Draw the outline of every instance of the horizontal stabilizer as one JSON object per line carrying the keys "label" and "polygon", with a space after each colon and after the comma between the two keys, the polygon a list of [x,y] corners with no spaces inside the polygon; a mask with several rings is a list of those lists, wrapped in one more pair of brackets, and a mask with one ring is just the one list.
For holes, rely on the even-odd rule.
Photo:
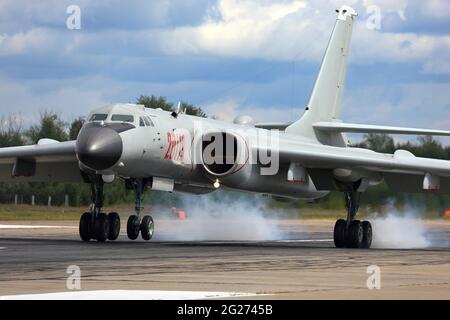
{"label": "horizontal stabilizer", "polygon": [[409,128],[386,126],[371,125],[359,124],[345,123],[335,122],[317,122],[313,124],[315,130],[330,132],[336,132],[359,133],[374,133],[395,134],[422,135],[450,136],[450,131],[438,130],[423,129],[413,128]]}

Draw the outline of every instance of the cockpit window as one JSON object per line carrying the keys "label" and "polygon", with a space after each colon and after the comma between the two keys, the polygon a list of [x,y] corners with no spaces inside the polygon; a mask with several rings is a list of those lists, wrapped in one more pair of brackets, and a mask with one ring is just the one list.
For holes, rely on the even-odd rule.
{"label": "cockpit window", "polygon": [[134,121],[134,117],[131,115],[125,115],[117,114],[113,114],[111,118],[111,121],[113,121],[128,122],[133,123]]}
{"label": "cockpit window", "polygon": [[94,114],[90,117],[89,121],[104,121],[106,120],[108,115],[106,114]]}
{"label": "cockpit window", "polygon": [[149,118],[151,117],[146,116],[145,118],[147,125],[154,127],[154,125],[151,119]]}
{"label": "cockpit window", "polygon": [[139,118],[139,123],[140,127],[142,127],[146,126],[142,117]]}

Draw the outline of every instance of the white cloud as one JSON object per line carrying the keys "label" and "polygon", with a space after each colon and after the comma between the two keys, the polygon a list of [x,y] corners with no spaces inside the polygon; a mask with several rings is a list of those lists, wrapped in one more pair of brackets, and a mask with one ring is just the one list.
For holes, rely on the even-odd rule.
{"label": "white cloud", "polygon": [[450,83],[420,82],[396,85],[385,86],[380,85],[364,87],[347,93],[345,98],[342,119],[349,122],[385,125],[392,125],[435,129],[450,130],[450,123],[448,115],[450,111],[450,104],[448,92],[450,92]]}
{"label": "white cloud", "polygon": [[[444,63],[450,61],[450,38],[448,34],[440,35],[418,34],[411,32],[388,32],[366,29],[366,6],[374,4],[379,5],[384,13],[394,11],[404,12],[407,5],[420,7],[431,17],[441,14],[446,16],[449,5],[439,1],[434,1],[409,4],[406,0],[388,1],[384,0],[344,1],[334,1],[330,2],[301,0],[266,0],[262,1],[244,0],[218,0],[199,25],[175,27],[169,26],[140,29],[126,28],[124,17],[119,15],[120,7],[115,0],[104,0],[93,3],[82,1],[83,11],[100,13],[100,9],[110,8],[100,16],[110,25],[102,29],[82,30],[75,32],[64,29],[65,10],[60,17],[61,5],[26,4],[16,5],[9,1],[7,6],[15,14],[22,6],[25,12],[23,15],[48,24],[60,22],[62,27],[55,29],[40,27],[33,27],[26,31],[12,32],[0,34],[0,55],[11,55],[38,52],[53,54],[64,52],[106,55],[117,52],[124,55],[190,55],[241,58],[252,58],[289,61],[294,59],[318,62],[321,58],[334,23],[334,9],[344,3],[354,4],[361,12],[355,23],[354,38],[352,42],[351,60],[361,64],[371,64],[375,62],[406,62],[415,61],[423,64],[435,60],[436,55],[440,56]],[[169,9],[175,10],[176,5],[168,0],[161,2],[154,10],[162,20],[167,19]],[[43,14],[45,7],[50,7],[49,17],[44,18]],[[127,14],[134,14],[136,10],[126,9]],[[146,12],[150,9],[146,5],[141,11]],[[433,70],[430,66],[424,67],[425,71]],[[113,24],[113,20],[122,22]],[[123,26],[119,30],[115,26]]]}
{"label": "white cloud", "polygon": [[434,58],[435,55],[441,55],[445,52],[450,54],[450,36],[442,36],[420,35],[412,33],[387,33],[369,30],[363,24],[356,24],[355,27],[351,56],[359,63],[363,63],[370,64],[376,62],[408,62],[415,61],[419,62]]}
{"label": "white cloud", "polygon": [[409,1],[410,0],[363,0],[362,2],[366,8],[370,6],[378,6],[384,14],[385,13],[395,12],[397,13],[404,16],[405,9],[407,8]]}
{"label": "white cloud", "polygon": [[62,38],[55,32],[45,29],[40,28],[36,29],[32,29],[25,32],[21,32],[13,34],[0,34],[0,56],[9,56],[27,54],[35,52],[43,52],[54,51],[60,48]]}
{"label": "white cloud", "polygon": [[214,102],[207,105],[204,108],[207,114],[219,120],[231,122],[233,121],[235,117],[239,115],[239,111],[240,107],[237,101],[231,99],[226,100]]}
{"label": "white cloud", "polygon": [[63,118],[69,120],[81,115],[85,115],[92,109],[105,104],[104,92],[91,87],[95,81],[84,79],[80,79],[65,81],[44,80],[19,82],[11,79],[0,78],[0,91],[2,116],[10,113],[20,114],[25,126],[35,123],[38,119],[39,112],[43,110],[50,110],[61,114]]}
{"label": "white cloud", "polygon": [[[249,0],[240,1],[234,0],[219,0],[215,10],[217,14],[206,17],[204,22],[198,26],[180,27],[173,30],[162,30],[159,45],[164,54],[224,56],[238,58],[259,58],[273,60],[288,60],[297,59],[317,62],[321,58],[334,22],[334,16],[330,8],[337,7],[346,1],[334,1],[334,6],[324,2],[295,0],[257,2]],[[382,30],[369,30],[366,26],[366,16],[365,8],[369,5],[380,5],[382,13],[397,12],[403,14],[408,4],[406,0],[389,1],[381,0],[367,0],[363,1],[352,1],[362,12],[355,22],[354,38],[352,42],[351,60],[361,64],[372,64],[376,62],[425,62],[433,60],[436,55],[450,57],[450,35],[421,35],[411,32],[386,32]],[[436,14],[442,6],[429,4],[426,9],[430,15]]]}
{"label": "white cloud", "polygon": [[[219,0],[216,9],[218,14],[206,17],[204,23],[198,26],[181,27],[166,31],[162,45],[163,51],[168,54],[203,54],[234,57],[278,59],[292,59],[299,49],[300,36],[308,29],[310,33],[320,37],[320,33],[310,19],[305,19],[307,15],[314,11],[307,7],[307,3],[301,0],[281,1],[256,1],[246,0],[242,1],[232,0]],[[303,47],[309,47],[310,43]]]}
{"label": "white cloud", "polygon": [[450,2],[447,0],[429,0],[425,1],[420,1],[421,5],[421,10],[423,14],[432,19],[446,19],[450,18]]}
{"label": "white cloud", "polygon": [[299,108],[288,108],[280,106],[268,106],[264,107],[243,105],[234,99],[228,99],[226,100],[217,101],[207,105],[204,108],[208,115],[212,116],[219,120],[231,122],[239,115],[247,115],[253,118],[257,122],[291,122],[297,120],[303,112],[303,110]]}

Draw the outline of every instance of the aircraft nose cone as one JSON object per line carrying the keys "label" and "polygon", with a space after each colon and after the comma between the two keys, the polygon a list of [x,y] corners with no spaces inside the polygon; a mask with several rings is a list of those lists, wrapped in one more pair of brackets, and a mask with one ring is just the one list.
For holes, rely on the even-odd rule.
{"label": "aircraft nose cone", "polygon": [[84,127],[80,132],[77,138],[76,147],[77,158],[86,166],[95,170],[104,170],[113,166],[121,157],[123,149],[123,143],[119,134],[114,130],[107,127],[94,126],[90,127]]}

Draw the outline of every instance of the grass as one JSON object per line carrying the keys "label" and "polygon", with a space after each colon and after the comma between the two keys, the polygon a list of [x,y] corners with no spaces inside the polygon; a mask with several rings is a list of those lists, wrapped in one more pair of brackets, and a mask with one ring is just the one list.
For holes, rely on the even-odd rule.
{"label": "grass", "polygon": [[50,207],[42,206],[20,205],[0,205],[0,220],[5,221],[46,220],[50,221],[53,220],[78,220],[82,212],[86,211],[86,208],[66,207]]}
{"label": "grass", "polygon": [[[45,221],[78,221],[82,213],[88,211],[88,207],[61,207],[55,206],[51,207],[45,206],[17,205],[10,205],[0,204],[0,221],[36,221],[40,220]],[[115,211],[120,212],[130,212],[132,208],[131,206],[124,207],[108,208],[107,212]]]}
{"label": "grass", "polygon": [[[48,221],[78,221],[82,213],[89,209],[86,207],[55,207],[23,205],[10,205],[0,204],[0,221],[35,221],[39,220]],[[300,209],[276,209],[270,210],[277,213],[277,218],[302,219],[314,219],[335,220],[341,218],[345,218],[345,209],[325,209],[314,207],[305,207]],[[123,205],[113,208],[107,208],[106,212],[114,211],[121,212],[130,212],[133,210],[132,205]],[[373,211],[365,208],[361,208],[358,214],[358,219],[364,219]],[[425,217],[429,219],[434,219],[439,217],[439,211],[427,211]],[[272,216],[268,214],[266,215],[269,219]]]}
{"label": "grass", "polygon": [[[46,221],[76,221],[80,219],[81,214],[87,210],[87,207],[56,207],[21,205],[10,205],[0,204],[0,221],[35,221],[39,220]],[[320,219],[336,219],[344,216],[343,210],[327,209],[304,208],[299,211],[298,209],[292,209],[288,210],[284,209],[274,209],[275,212],[280,213],[278,217],[284,218]],[[122,206],[118,208],[107,208],[107,211],[130,212],[132,211],[132,205],[127,206]],[[270,218],[270,214],[266,217]]]}

